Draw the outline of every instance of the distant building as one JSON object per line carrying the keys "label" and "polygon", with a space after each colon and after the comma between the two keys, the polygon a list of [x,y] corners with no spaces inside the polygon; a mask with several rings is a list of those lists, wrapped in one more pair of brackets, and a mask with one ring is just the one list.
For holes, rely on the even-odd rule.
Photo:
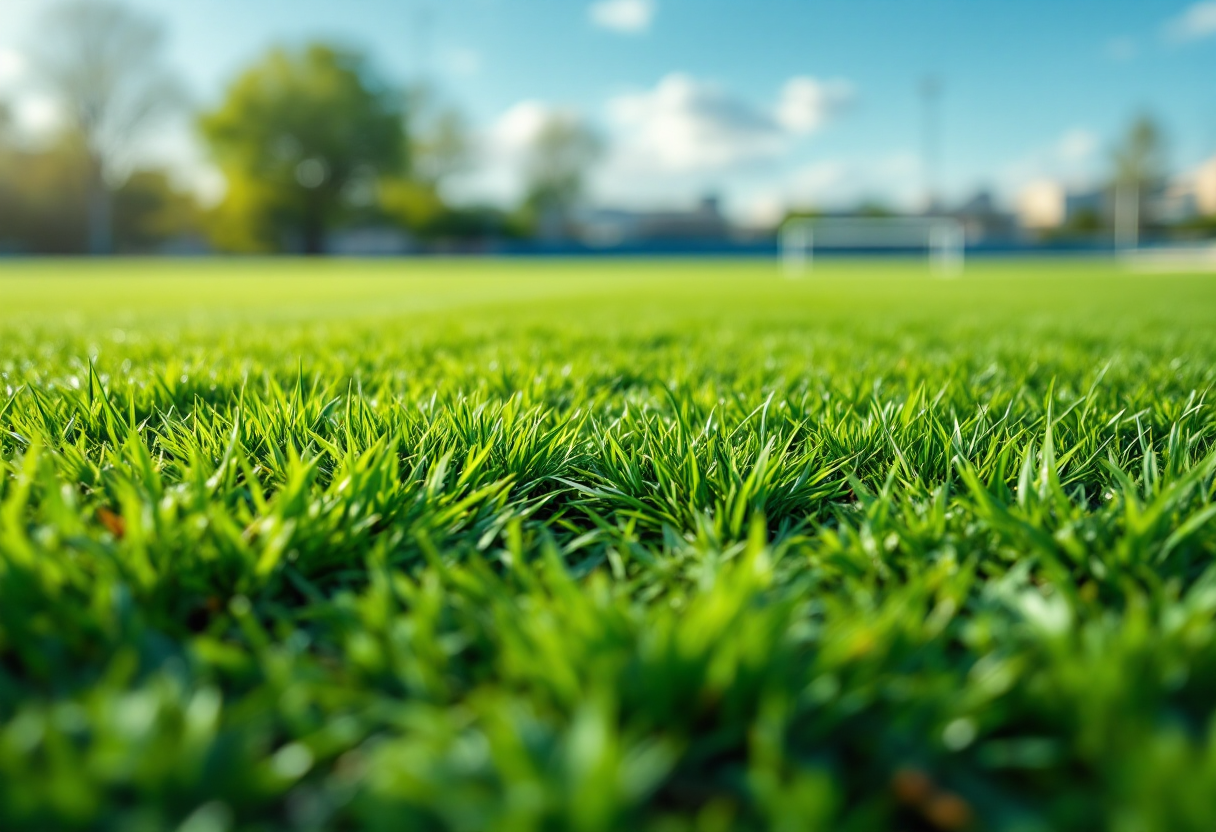
{"label": "distant building", "polygon": [[1159,193],[1153,195],[1146,206],[1151,219],[1162,224],[1169,225],[1187,221],[1195,217],[1200,213],[1197,201],[1197,195],[1193,180],[1189,178],[1181,178],[1171,184]]}
{"label": "distant building", "polygon": [[328,235],[325,248],[327,254],[339,256],[389,256],[407,254],[413,249],[412,241],[407,233],[399,229],[388,227],[365,227],[339,230]]}
{"label": "distant building", "polygon": [[1165,210],[1179,219],[1187,219],[1197,216],[1216,216],[1216,157],[1213,157],[1194,170],[1173,182],[1165,195],[1166,201]]}
{"label": "distant building", "polygon": [[1194,199],[1196,207],[1199,213],[1205,216],[1216,215],[1216,155],[1202,165],[1194,174]]}
{"label": "distant building", "polygon": [[1055,180],[1040,180],[1027,185],[1017,196],[1017,215],[1019,224],[1022,228],[1034,231],[1045,231],[1058,228],[1063,225],[1067,218],[1067,194],[1063,185]]}
{"label": "distant building", "polygon": [[1016,236],[1017,224],[1015,217],[999,208],[991,192],[983,190],[973,196],[949,214],[963,224],[968,242],[975,243],[1009,240]]}
{"label": "distant building", "polygon": [[1099,219],[1105,219],[1110,212],[1110,197],[1107,189],[1102,188],[1079,191],[1066,191],[1064,207],[1064,224],[1073,224],[1078,218],[1083,216]]}
{"label": "distant building", "polygon": [[579,217],[578,223],[583,239],[593,245],[608,247],[649,242],[722,240],[732,236],[732,227],[721,211],[719,199],[711,196],[704,199],[691,211],[634,211],[615,209],[592,209]]}
{"label": "distant building", "polygon": [[154,248],[154,253],[164,256],[201,256],[215,253],[211,244],[201,233],[178,235],[164,241]]}
{"label": "distant building", "polygon": [[[1046,232],[1068,227],[1075,232],[1093,232],[1110,225],[1113,213],[1113,201],[1110,189],[1105,187],[1071,190],[1055,180],[1041,180],[1028,185],[1018,196],[1018,222],[1023,229],[1038,232]],[[1157,209],[1152,207],[1155,203],[1146,204],[1156,216]]]}

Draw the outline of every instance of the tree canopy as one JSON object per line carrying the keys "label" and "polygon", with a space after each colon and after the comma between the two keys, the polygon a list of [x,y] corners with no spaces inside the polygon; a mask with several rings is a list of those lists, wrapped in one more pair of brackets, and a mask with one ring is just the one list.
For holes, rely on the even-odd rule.
{"label": "tree canopy", "polygon": [[572,213],[584,193],[588,173],[602,154],[602,141],[590,128],[577,118],[566,114],[551,114],[533,139],[525,165],[526,192],[524,210],[543,237],[560,236],[568,232]]}
{"label": "tree canopy", "polygon": [[140,134],[184,97],[174,76],[164,63],[164,32],[157,20],[111,0],[63,0],[48,9],[32,53],[34,68],[67,112],[75,137],[86,151],[88,163],[82,174],[87,180],[89,250],[95,254],[111,253],[114,244],[112,189],[125,177]]}
{"label": "tree canopy", "polygon": [[1147,115],[1141,115],[1132,122],[1122,140],[1113,152],[1114,176],[1116,183],[1132,185],[1142,189],[1147,189],[1158,185],[1165,180],[1168,168],[1165,151],[1165,142],[1163,130],[1153,118]]}
{"label": "tree canopy", "polygon": [[229,182],[229,192],[217,212],[216,240],[225,248],[252,251],[296,248],[313,255],[324,252],[326,235],[341,223],[344,213],[359,202],[380,177],[400,175],[408,168],[405,96],[378,78],[364,55],[316,44],[299,50],[275,49],[236,79],[219,108],[201,117],[201,131]]}

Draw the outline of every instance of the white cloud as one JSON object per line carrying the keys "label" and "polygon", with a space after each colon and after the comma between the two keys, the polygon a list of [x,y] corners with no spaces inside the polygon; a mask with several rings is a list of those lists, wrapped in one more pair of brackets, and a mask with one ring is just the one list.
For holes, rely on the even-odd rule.
{"label": "white cloud", "polygon": [[556,106],[537,100],[525,100],[513,105],[498,117],[493,124],[476,139],[478,163],[473,170],[452,177],[444,183],[444,195],[459,203],[489,202],[495,204],[506,205],[520,198],[524,190],[523,169],[528,151],[546,124],[557,118],[582,121],[581,116],[573,110]]}
{"label": "white cloud", "polygon": [[[597,201],[632,206],[685,203],[708,193],[769,174],[782,164],[807,136],[823,128],[853,95],[848,83],[799,77],[789,80],[770,103],[755,103],[718,85],[683,74],[672,74],[660,80],[653,88],[616,96],[605,103],[602,130],[607,152],[592,176],[592,191]],[[553,118],[583,120],[579,113],[536,100],[520,101],[500,115],[478,140],[478,168],[445,183],[445,194],[458,202],[486,201],[507,205],[522,195],[521,172],[528,150],[545,124]]]}
{"label": "white cloud", "polygon": [[501,155],[517,155],[523,153],[538,136],[546,123],[553,117],[557,109],[541,101],[529,100],[518,103],[510,108],[497,120],[490,133],[491,151]]}
{"label": "white cloud", "polygon": [[998,175],[1003,191],[1010,194],[1019,193],[1030,183],[1042,181],[1053,181],[1068,189],[1082,189],[1090,186],[1099,172],[1101,157],[1101,139],[1087,128],[1075,127],[1066,131],[1054,141],[1005,166]]}
{"label": "white cloud", "polygon": [[1209,37],[1216,36],[1216,0],[1202,0],[1191,5],[1177,17],[1166,24],[1166,32],[1171,39],[1181,42],[1198,40]]}
{"label": "white cloud", "polygon": [[786,84],[777,104],[771,108],[758,106],[712,83],[677,73],[666,76],[653,89],[619,96],[608,102],[608,118],[614,129],[617,161],[621,166],[644,172],[677,173],[701,170],[720,170],[751,161],[777,157],[788,151],[795,139],[818,130],[851,96],[851,89],[843,81],[821,82],[811,78],[793,78]]}
{"label": "white cloud", "polygon": [[673,171],[722,167],[749,159],[777,154],[784,145],[785,133],[772,116],[744,100],[734,97],[718,86],[681,74],[671,74],[651,90],[619,96],[608,103],[609,117],[617,132],[623,151],[631,155],[640,166]]}
{"label": "white cloud", "polygon": [[589,17],[596,26],[613,31],[628,34],[639,34],[649,30],[657,10],[655,0],[599,0],[589,7]]}
{"label": "white cloud", "polygon": [[0,87],[17,80],[23,75],[26,67],[25,58],[18,52],[11,49],[0,47]]}
{"label": "white cloud", "polygon": [[66,122],[66,115],[55,99],[41,94],[30,94],[19,97],[14,103],[13,108],[14,119],[19,129],[34,137],[43,137],[61,127]]}
{"label": "white cloud", "polygon": [[215,205],[221,201],[227,189],[227,180],[214,164],[189,120],[184,118],[175,118],[167,121],[140,141],[132,157],[141,166],[159,167],[168,171],[176,187],[193,192],[206,206]]}
{"label": "white cloud", "polygon": [[744,199],[737,215],[737,221],[746,226],[763,229],[777,226],[786,216],[788,208],[787,202],[781,195],[771,191],[763,191]]}
{"label": "white cloud", "polygon": [[922,184],[921,166],[916,153],[904,151],[877,158],[827,160],[813,163],[794,171],[785,187],[784,200],[787,205],[799,208],[837,209],[854,205],[862,200],[873,199],[895,208],[911,208],[916,204]]}
{"label": "white cloud", "polygon": [[776,113],[777,122],[794,134],[805,135],[815,132],[829,119],[833,117],[850,102],[853,96],[853,88],[849,82],[838,80],[821,81],[810,77],[796,77],[789,80],[783,89]]}

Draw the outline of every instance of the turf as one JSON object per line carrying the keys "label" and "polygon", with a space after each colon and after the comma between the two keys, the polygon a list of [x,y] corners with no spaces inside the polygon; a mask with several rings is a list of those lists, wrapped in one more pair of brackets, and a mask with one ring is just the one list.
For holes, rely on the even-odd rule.
{"label": "turf", "polygon": [[937,281],[913,263],[839,263],[793,284],[764,262],[17,263],[0,267],[0,828],[211,831],[288,829],[451,830],[1206,830],[1216,828],[1216,425],[1209,397],[1216,378],[1216,282],[1209,276],[1126,276],[1105,263],[1017,261],[974,264],[962,280]]}

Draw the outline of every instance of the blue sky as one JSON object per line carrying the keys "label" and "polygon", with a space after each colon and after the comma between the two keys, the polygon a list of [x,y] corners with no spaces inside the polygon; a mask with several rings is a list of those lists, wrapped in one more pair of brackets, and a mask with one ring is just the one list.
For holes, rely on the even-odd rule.
{"label": "blue sky", "polygon": [[[678,205],[719,192],[735,215],[761,217],[789,204],[831,206],[865,198],[910,205],[922,196],[920,80],[931,74],[943,83],[941,188],[956,199],[985,186],[1007,199],[1032,179],[1050,175],[1079,185],[1100,176],[1111,144],[1135,112],[1148,109],[1165,123],[1174,167],[1184,171],[1216,151],[1216,0],[629,0],[130,0],[164,18],[170,32],[173,62],[202,104],[217,100],[226,81],[270,44],[329,39],[368,49],[388,75],[403,80],[424,73],[467,115],[479,138],[483,164],[449,186],[458,198],[509,201],[519,188],[515,176],[520,148],[545,114],[560,111],[586,119],[608,139],[609,149],[595,180],[598,201],[620,205]],[[51,0],[1,0],[0,5],[0,95],[20,99],[32,119],[47,118],[47,109],[11,54],[35,35],[37,16]],[[200,182],[207,178],[183,124],[158,137],[156,152],[180,160]]]}

